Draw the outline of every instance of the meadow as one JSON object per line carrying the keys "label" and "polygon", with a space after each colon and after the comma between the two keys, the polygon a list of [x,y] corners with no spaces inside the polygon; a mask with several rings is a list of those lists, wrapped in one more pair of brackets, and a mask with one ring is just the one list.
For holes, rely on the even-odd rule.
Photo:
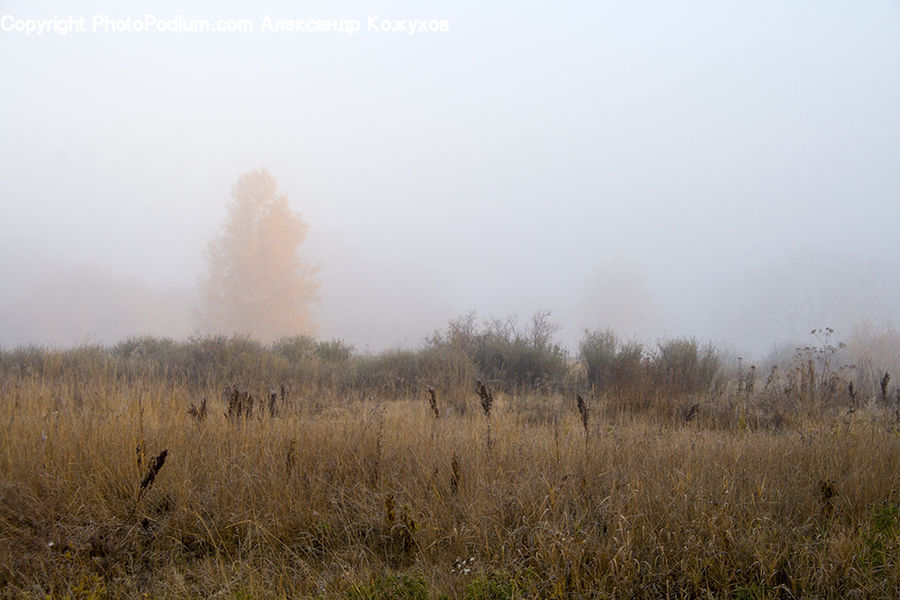
{"label": "meadow", "polygon": [[730,366],[714,349],[681,339],[648,351],[603,332],[587,336],[577,357],[564,354],[536,325],[529,331],[450,327],[419,350],[362,357],[341,343],[298,338],[267,346],[237,338],[206,338],[182,343],[143,337],[114,346],[54,350],[31,348],[0,351],[0,596],[11,598],[735,598],[900,598],[900,399],[886,372],[836,366],[827,342],[781,367]]}

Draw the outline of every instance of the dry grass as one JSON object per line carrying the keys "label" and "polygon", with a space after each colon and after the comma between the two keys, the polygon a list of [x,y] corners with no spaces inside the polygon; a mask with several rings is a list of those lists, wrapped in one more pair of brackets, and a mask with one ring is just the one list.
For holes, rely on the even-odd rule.
{"label": "dry grass", "polygon": [[[776,428],[722,416],[705,403],[688,422],[674,405],[665,418],[618,416],[576,405],[575,397],[493,395],[488,410],[481,396],[467,392],[472,409],[441,416],[423,397],[343,402],[337,397],[307,398],[242,418],[227,417],[231,395],[187,414],[199,398],[160,375],[132,384],[101,371],[68,378],[23,376],[0,383],[0,594],[9,598],[194,597],[488,598],[541,597],[651,598],[890,598],[900,596],[900,468],[900,439],[891,415],[858,410],[850,419],[797,417]],[[490,449],[484,444],[487,415],[490,419]]]}

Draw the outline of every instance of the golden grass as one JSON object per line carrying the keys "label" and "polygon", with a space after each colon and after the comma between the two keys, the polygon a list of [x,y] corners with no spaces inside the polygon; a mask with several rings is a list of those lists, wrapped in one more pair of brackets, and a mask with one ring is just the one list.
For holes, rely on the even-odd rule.
{"label": "golden grass", "polygon": [[685,422],[677,409],[669,421],[635,416],[612,418],[598,410],[579,412],[574,398],[493,396],[489,430],[473,392],[470,411],[437,417],[427,397],[342,402],[340,398],[302,399],[274,413],[257,409],[249,419],[227,419],[225,401],[211,400],[204,420],[187,413],[198,398],[160,376],[129,384],[100,372],[64,380],[24,377],[3,382],[0,417],[0,591],[9,598],[191,597],[362,598],[397,597],[796,598],[900,597],[900,468],[900,436],[886,416],[858,410],[848,424],[837,418],[798,419],[778,430],[735,425],[713,428],[701,417]]}

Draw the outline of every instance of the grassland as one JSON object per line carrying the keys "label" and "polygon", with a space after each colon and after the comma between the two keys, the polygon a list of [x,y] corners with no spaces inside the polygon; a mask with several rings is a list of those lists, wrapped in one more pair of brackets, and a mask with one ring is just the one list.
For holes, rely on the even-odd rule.
{"label": "grassland", "polygon": [[[29,351],[0,359],[0,591],[8,598],[761,598],[895,598],[900,596],[900,437],[892,405],[849,408],[822,401],[773,403],[772,394],[726,386],[716,391],[655,395],[635,409],[614,392],[584,393],[586,413],[579,411],[574,392],[563,385],[505,391],[496,385],[488,412],[465,371],[458,386],[437,386],[433,409],[425,385],[343,389],[272,378],[273,366],[247,359],[216,372],[167,369],[164,364],[90,349],[77,352]],[[247,391],[256,400],[248,417],[246,396],[238,414],[234,390]]]}

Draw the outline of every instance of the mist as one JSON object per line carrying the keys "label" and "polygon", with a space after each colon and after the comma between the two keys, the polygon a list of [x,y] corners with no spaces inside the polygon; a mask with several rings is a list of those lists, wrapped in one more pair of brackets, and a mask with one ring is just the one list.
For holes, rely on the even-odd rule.
{"label": "mist", "polygon": [[[241,173],[264,165],[310,228],[303,258],[319,265],[320,299],[313,312],[319,338],[339,337],[363,350],[418,346],[428,333],[470,310],[485,319],[550,310],[563,344],[574,350],[584,329],[612,328],[624,337],[648,340],[694,335],[740,352],[761,355],[828,325],[841,337],[860,327],[889,328],[900,325],[900,110],[900,5],[894,2],[706,3],[677,7],[655,2],[488,6],[479,3],[303,4],[275,2],[253,10],[232,3],[156,3],[151,14],[162,19],[249,19],[255,32],[92,31],[93,16],[144,18],[112,2],[69,3],[4,2],[0,25],[0,346],[111,343],[140,333],[182,338],[199,333],[195,319],[206,244],[224,220],[231,187]],[[259,30],[266,18],[359,20],[358,33]],[[370,17],[445,21],[446,31],[369,30]],[[26,34],[15,23],[85,17],[86,32]]]}

